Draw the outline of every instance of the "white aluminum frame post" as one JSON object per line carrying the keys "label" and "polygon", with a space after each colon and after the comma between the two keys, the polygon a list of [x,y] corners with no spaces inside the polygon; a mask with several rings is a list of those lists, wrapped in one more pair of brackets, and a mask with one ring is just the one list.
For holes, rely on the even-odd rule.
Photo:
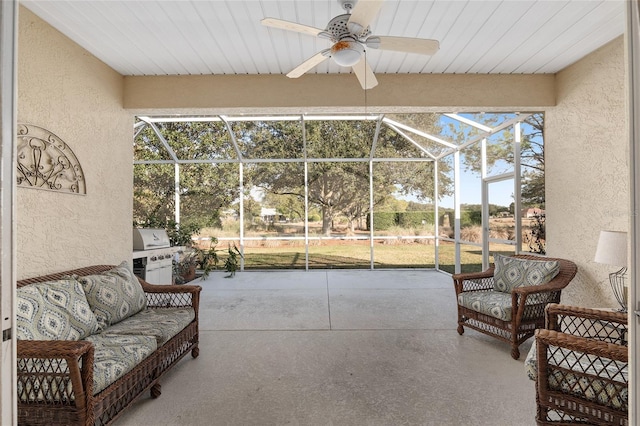
{"label": "white aluminum frame post", "polygon": [[629,425],[637,425],[640,421],[640,318],[640,219],[638,215],[640,214],[640,2],[636,0],[627,2],[627,27],[626,38],[628,49],[628,92],[630,155],[630,185],[631,189],[630,200],[630,250],[629,321],[630,331],[629,352],[630,367],[629,382]]}
{"label": "white aluminum frame post", "polygon": [[13,0],[2,0],[0,4],[0,126],[1,132],[0,171],[0,310],[3,336],[1,348],[0,387],[0,424],[7,425],[17,423],[16,393],[16,345],[14,336],[15,324],[14,306],[16,274],[15,237],[15,215],[14,210],[15,202],[15,142],[17,115],[16,87],[17,81],[17,34],[18,2]]}

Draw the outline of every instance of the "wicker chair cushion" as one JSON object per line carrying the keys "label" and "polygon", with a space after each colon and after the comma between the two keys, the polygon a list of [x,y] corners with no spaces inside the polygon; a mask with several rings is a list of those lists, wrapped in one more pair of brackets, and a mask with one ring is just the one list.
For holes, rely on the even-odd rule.
{"label": "wicker chair cushion", "polygon": [[151,354],[157,349],[156,339],[150,336],[120,335],[114,335],[107,331],[100,334],[89,336],[86,340],[91,341],[95,347],[94,358],[93,393],[94,395],[101,391],[116,380],[123,376]]}
{"label": "wicker chair cushion", "polygon": [[100,274],[80,277],[78,279],[83,286],[90,306],[96,316],[100,330],[104,330],[108,327],[145,309],[147,301],[145,294],[140,283],[130,270],[126,262],[122,262],[119,266]]}
{"label": "wicker chair cushion", "polygon": [[552,280],[559,272],[560,266],[558,261],[549,261],[525,259],[511,257],[498,254],[494,254],[495,271],[494,274],[494,290],[506,293],[510,293],[514,288],[522,286],[539,285],[544,284]]}
{"label": "wicker chair cushion", "polygon": [[[60,377],[59,380],[39,380],[36,378],[29,380],[18,380],[17,385],[17,391],[18,399],[23,402],[48,401],[62,402],[67,403],[75,399],[72,390],[72,385],[70,381]],[[17,368],[18,373],[25,372],[42,372],[44,378],[46,373],[57,372],[65,372],[68,368],[65,359],[53,358],[55,359],[25,359],[19,360]]]}
{"label": "wicker chair cushion", "polygon": [[140,335],[153,336],[156,340],[158,346],[161,346],[183,329],[195,319],[195,311],[191,308],[155,308],[153,309],[147,309],[112,326],[106,330],[109,334],[128,335]]}
{"label": "wicker chair cushion", "polygon": [[512,302],[511,295],[506,293],[493,291],[471,291],[459,294],[458,299],[458,304],[469,309],[506,321],[510,321],[512,316]]}
{"label": "wicker chair cushion", "polygon": [[[550,389],[577,396],[615,409],[628,411],[628,364],[590,354],[584,354],[563,348],[549,347],[549,376],[548,381]],[[530,380],[536,380],[537,374],[536,345],[535,341],[525,360],[525,370]],[[601,377],[608,379],[607,381],[594,378],[586,375]],[[608,380],[616,381],[612,383]]]}
{"label": "wicker chair cushion", "polygon": [[82,286],[76,280],[60,280],[27,285],[17,289],[16,338],[20,340],[80,340],[98,330],[97,320],[88,303]]}
{"label": "wicker chair cushion", "polygon": [[524,363],[525,369],[527,376],[530,380],[535,381],[537,377],[537,365],[536,348],[535,339],[528,353]]}

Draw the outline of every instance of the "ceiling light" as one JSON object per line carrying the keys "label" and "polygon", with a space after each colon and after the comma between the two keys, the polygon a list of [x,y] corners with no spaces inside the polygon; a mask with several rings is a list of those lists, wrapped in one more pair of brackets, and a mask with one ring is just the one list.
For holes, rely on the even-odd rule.
{"label": "ceiling light", "polygon": [[331,49],[332,57],[337,64],[344,67],[350,67],[358,63],[364,50],[363,46],[359,43],[354,41],[339,41],[333,45]]}

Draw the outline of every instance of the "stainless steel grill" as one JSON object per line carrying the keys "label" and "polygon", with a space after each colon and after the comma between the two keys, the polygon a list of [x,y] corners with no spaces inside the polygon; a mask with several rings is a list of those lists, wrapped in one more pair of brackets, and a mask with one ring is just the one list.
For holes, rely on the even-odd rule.
{"label": "stainless steel grill", "polygon": [[139,228],[133,228],[133,257],[134,273],[146,281],[152,284],[172,284],[173,274],[172,262],[174,257],[180,249],[179,247],[171,247],[169,237],[164,229]]}

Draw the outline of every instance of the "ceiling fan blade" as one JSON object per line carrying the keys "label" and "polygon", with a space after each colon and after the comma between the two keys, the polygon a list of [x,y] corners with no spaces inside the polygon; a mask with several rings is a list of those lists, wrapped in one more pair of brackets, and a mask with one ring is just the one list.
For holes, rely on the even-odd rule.
{"label": "ceiling fan blade", "polygon": [[301,76],[313,68],[329,58],[329,49],[325,49],[311,57],[299,65],[287,74],[287,77],[292,78],[297,78]]}
{"label": "ceiling fan blade", "polygon": [[309,26],[293,22],[278,19],[274,18],[265,18],[261,20],[262,25],[269,27],[291,31],[302,33],[314,36],[318,36],[324,30]]}
{"label": "ceiling fan blade", "polygon": [[414,53],[426,55],[434,55],[439,49],[439,43],[437,40],[389,36],[371,36],[365,41],[366,47],[383,50],[389,50],[410,53]]}
{"label": "ceiling fan blade", "polygon": [[370,24],[376,17],[382,5],[383,0],[358,0],[358,1],[352,11],[347,25],[350,31],[354,33],[359,33],[370,25]]}
{"label": "ceiling fan blade", "polygon": [[359,62],[352,66],[352,70],[358,79],[361,85],[364,90],[370,89],[378,85],[378,82],[371,68],[366,60],[364,55]]}

